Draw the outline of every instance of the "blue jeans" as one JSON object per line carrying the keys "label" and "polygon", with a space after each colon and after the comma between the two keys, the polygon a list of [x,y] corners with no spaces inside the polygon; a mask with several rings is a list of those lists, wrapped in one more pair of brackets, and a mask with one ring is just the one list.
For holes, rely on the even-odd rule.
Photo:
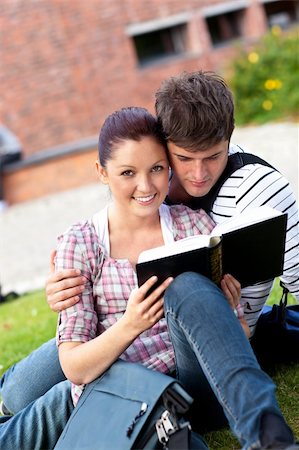
{"label": "blue jeans", "polygon": [[0,450],[17,450],[15,449],[30,450],[53,449],[68,420],[74,408],[70,393],[70,381],[65,381],[57,384],[45,394],[27,406],[15,415],[11,417],[7,416],[0,417]]}
{"label": "blue jeans", "polygon": [[[232,430],[245,449],[259,440],[260,419],[263,412],[268,411],[282,417],[275,398],[275,386],[269,377],[260,369],[250,345],[239,323],[219,288],[206,278],[194,273],[186,273],[177,277],[165,293],[164,307],[168,325],[175,352],[177,377],[195,400],[191,417],[193,428],[199,431],[220,426],[226,418]],[[23,411],[0,425],[0,443],[10,427],[11,436],[17,439],[21,430],[27,428],[27,446],[16,440],[2,449],[21,448],[25,450],[33,448],[32,442],[39,442],[45,435],[47,423],[50,428],[49,437],[51,443],[57,439],[72,410],[70,403],[70,386],[68,382],[60,383],[51,390],[52,385],[64,379],[58,360],[58,354],[54,339],[45,344],[4,374],[1,380],[2,394],[5,405],[15,413],[32,401],[42,395],[38,401],[31,404]],[[38,420],[42,426],[31,433],[33,420]],[[43,444],[43,448],[52,448],[48,441]]]}
{"label": "blue jeans", "polygon": [[16,415],[12,417],[8,416],[0,417],[0,450],[11,450],[20,449],[24,450],[41,449],[53,449],[74,408],[71,397],[71,384],[65,378],[60,366],[55,339],[52,339],[43,345],[5,372],[0,380],[0,392],[6,407]]}
{"label": "blue jeans", "polygon": [[57,346],[54,338],[53,338],[33,352],[28,356],[10,368],[5,372],[0,380],[0,393],[5,405],[11,412],[15,414],[20,411],[33,401],[43,395],[55,385],[60,382],[66,379],[60,366]]}
{"label": "blue jeans", "polygon": [[[164,299],[164,308],[170,334],[175,352],[177,377],[195,400],[196,409],[201,410],[201,415],[194,414],[195,422],[198,417],[207,418],[206,410],[209,404],[209,397],[218,416],[220,403],[231,429],[245,450],[259,441],[261,415],[266,412],[271,412],[278,416],[282,417],[275,396],[275,386],[269,376],[262,371],[256,359],[249,342],[244,333],[242,328],[222,292],[214,283],[198,274],[187,272],[177,277],[166,291]],[[207,415],[214,415],[210,407]],[[206,379],[212,390],[210,392]],[[195,423],[194,428],[201,425]]]}

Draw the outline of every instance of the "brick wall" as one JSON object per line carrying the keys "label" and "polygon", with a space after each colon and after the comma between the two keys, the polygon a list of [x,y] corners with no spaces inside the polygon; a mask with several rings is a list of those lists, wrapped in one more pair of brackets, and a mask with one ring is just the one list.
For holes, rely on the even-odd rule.
{"label": "brick wall", "polygon": [[95,161],[97,158],[97,149],[91,149],[80,153],[64,156],[39,164],[34,164],[4,173],[3,177],[4,193],[4,198],[8,204],[12,204],[26,201],[57,192],[78,187],[82,185],[96,182],[98,180],[95,167]]}
{"label": "brick wall", "polygon": [[[124,0],[37,0],[0,0],[0,27],[2,34],[0,76],[1,89],[0,106],[0,120],[17,135],[23,146],[24,158],[50,147],[79,140],[87,136],[96,135],[105,117],[116,108],[131,104],[144,106],[153,111],[154,93],[164,78],[185,70],[207,69],[222,70],[222,65],[232,54],[233,48],[227,47],[213,50],[201,8],[226,3],[221,0]],[[27,167],[4,173],[4,192],[7,202],[13,203],[51,192],[69,188],[90,181],[89,162],[85,153],[80,163],[78,155],[40,164],[31,168]],[[139,68],[132,39],[125,31],[128,25],[175,15],[186,11],[191,12],[188,27],[188,53],[182,57],[178,57],[147,68]],[[244,25],[244,35],[251,39],[260,36],[265,30],[265,18],[260,2],[251,0]],[[69,175],[60,179],[52,175],[61,171]],[[78,163],[82,170],[77,172]]]}

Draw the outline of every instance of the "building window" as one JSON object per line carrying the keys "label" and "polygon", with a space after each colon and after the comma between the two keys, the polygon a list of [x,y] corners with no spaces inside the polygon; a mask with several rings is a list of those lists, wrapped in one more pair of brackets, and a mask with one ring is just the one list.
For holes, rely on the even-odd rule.
{"label": "building window", "polygon": [[299,15],[299,10],[298,3],[292,0],[280,0],[278,1],[269,1],[265,2],[264,6],[269,28],[270,27],[277,25],[284,29],[289,27],[294,22],[298,21]]}
{"label": "building window", "polygon": [[206,17],[207,24],[212,41],[213,46],[217,46],[224,45],[233,40],[242,37],[242,26],[245,10],[240,10],[232,11],[217,15],[213,15],[209,17]]}
{"label": "building window", "polygon": [[138,60],[140,66],[146,66],[161,60],[185,53],[186,49],[186,23],[174,26],[165,28],[132,36],[136,51]]}

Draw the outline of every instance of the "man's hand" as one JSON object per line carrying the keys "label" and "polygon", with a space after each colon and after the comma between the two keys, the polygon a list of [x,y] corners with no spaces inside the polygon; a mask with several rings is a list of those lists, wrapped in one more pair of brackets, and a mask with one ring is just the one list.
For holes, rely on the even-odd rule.
{"label": "man's hand", "polygon": [[232,309],[237,312],[237,316],[240,323],[247,338],[249,338],[251,333],[243,312],[242,307],[242,312],[241,316],[238,312],[238,308],[240,310],[241,287],[240,283],[235,279],[232,275],[226,274],[221,281],[221,288],[229,303]]}
{"label": "man's hand", "polygon": [[79,301],[79,296],[84,289],[85,278],[81,274],[79,269],[65,269],[55,273],[55,260],[56,252],[55,250],[51,252],[50,263],[50,273],[46,282],[46,294],[49,307],[55,312],[59,312],[75,304]]}

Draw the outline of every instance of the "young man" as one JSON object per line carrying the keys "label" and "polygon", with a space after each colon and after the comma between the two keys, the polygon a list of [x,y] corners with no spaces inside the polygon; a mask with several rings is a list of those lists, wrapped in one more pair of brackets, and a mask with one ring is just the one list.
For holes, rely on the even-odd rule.
{"label": "young man", "polygon": [[[218,223],[249,208],[265,204],[288,213],[288,221],[284,271],[281,279],[289,290],[299,299],[299,253],[298,210],[295,197],[286,179],[277,171],[262,161],[243,165],[242,152],[240,148],[230,144],[230,140],[234,127],[234,109],[232,96],[224,81],[214,73],[195,72],[168,79],[162,85],[156,94],[156,112],[167,138],[170,161],[173,170],[167,203],[184,203],[193,208],[203,207],[210,213],[214,221]],[[64,379],[55,352],[55,343],[53,339],[9,371],[2,378],[2,395],[7,408],[15,412],[52,387],[57,380]],[[55,312],[76,303],[78,296],[82,291],[83,277],[74,270],[65,270],[51,275],[47,283],[47,295],[50,306]],[[253,334],[258,316],[268,296],[272,286],[272,281],[242,289],[241,303],[244,309],[246,319]],[[32,369],[41,380],[34,390],[24,382],[18,392],[16,380],[20,375],[24,380],[30,369],[32,381]],[[275,438],[281,441],[281,448],[286,448],[291,442],[274,434],[280,430],[275,426],[268,442],[262,442],[263,448],[274,448]],[[52,351],[52,370],[47,372],[47,377],[40,375],[49,351]]]}

